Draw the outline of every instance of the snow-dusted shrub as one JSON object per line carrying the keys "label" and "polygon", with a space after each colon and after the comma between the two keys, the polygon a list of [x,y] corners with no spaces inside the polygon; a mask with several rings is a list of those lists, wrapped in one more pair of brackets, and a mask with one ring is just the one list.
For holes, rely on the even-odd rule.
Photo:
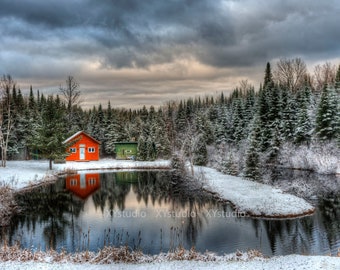
{"label": "snow-dusted shrub", "polygon": [[336,144],[331,142],[327,143],[323,143],[316,141],[312,142],[309,146],[305,145],[296,146],[291,143],[284,144],[280,152],[279,159],[281,165],[288,168],[308,170],[314,171],[323,174],[335,174],[339,165],[339,149]]}
{"label": "snow-dusted shrub", "polygon": [[216,146],[207,146],[208,160],[208,166],[216,169],[224,173],[234,175],[239,175],[242,171],[244,167],[245,159],[245,155],[246,147],[240,147],[238,148],[232,145],[228,144],[220,144]]}
{"label": "snow-dusted shrub", "polygon": [[16,204],[14,199],[13,190],[7,185],[3,185],[5,186],[0,186],[0,226],[4,226],[8,225],[9,222],[12,215],[16,208]]}

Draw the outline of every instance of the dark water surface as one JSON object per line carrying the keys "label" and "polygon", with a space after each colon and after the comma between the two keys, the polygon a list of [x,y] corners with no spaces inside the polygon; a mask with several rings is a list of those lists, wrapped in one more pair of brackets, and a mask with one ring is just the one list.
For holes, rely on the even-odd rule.
{"label": "dark water surface", "polygon": [[51,248],[58,250],[65,249],[69,252],[87,250],[96,251],[106,245],[127,245],[134,249],[139,249],[146,253],[155,254],[172,250],[180,245],[188,249],[193,246],[200,252],[211,251],[219,254],[230,253],[239,250],[258,249],[267,255],[306,254],[336,254],[340,246],[340,194],[329,194],[314,198],[318,209],[313,216],[294,219],[277,220],[259,219],[237,215],[229,205],[223,205],[208,196],[197,196],[184,193],[173,180],[173,174],[168,171],[146,171],[139,172],[91,173],[71,176],[60,180],[55,184],[37,188],[28,193],[17,195],[17,200],[24,210],[21,214],[13,218],[11,227],[3,228],[0,234],[0,242],[9,244],[20,243],[21,247],[45,250]]}

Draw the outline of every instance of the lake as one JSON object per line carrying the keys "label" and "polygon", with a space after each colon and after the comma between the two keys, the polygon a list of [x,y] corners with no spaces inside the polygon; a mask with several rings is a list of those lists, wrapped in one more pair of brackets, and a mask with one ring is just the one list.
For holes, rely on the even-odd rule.
{"label": "lake", "polygon": [[156,254],[173,250],[180,246],[190,249],[192,247],[201,252],[210,251],[221,255],[239,250],[258,249],[266,255],[309,254],[321,255],[328,254],[336,254],[340,246],[340,194],[327,193],[314,198],[317,209],[314,215],[300,218],[279,220],[254,218],[235,212],[229,204],[222,204],[208,194],[204,195],[193,192],[188,192],[177,182],[173,180],[173,173],[169,171],[120,171],[101,173],[90,172],[70,176],[60,179],[56,183],[36,188],[30,192],[17,194],[16,198],[23,211],[12,219],[11,226],[1,229],[0,242],[11,244],[18,243],[24,248],[66,250],[70,252],[86,250],[96,251],[107,245],[121,246],[126,245],[135,250],[141,250],[145,253]]}

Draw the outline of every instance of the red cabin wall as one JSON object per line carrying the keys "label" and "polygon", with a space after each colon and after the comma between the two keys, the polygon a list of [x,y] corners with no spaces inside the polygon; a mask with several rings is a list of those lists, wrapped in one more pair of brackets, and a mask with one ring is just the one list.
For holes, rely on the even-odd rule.
{"label": "red cabin wall", "polygon": [[[95,141],[93,140],[89,137],[84,134],[80,134],[72,140],[76,141],[75,142],[75,143],[69,147],[67,152],[70,154],[66,157],[66,161],[95,161],[99,160],[99,144]],[[80,149],[81,145],[85,145],[85,159],[83,160],[80,159]],[[90,154],[89,149],[91,147],[95,148],[95,152]],[[76,148],[76,152],[71,154],[70,149],[71,148]]]}

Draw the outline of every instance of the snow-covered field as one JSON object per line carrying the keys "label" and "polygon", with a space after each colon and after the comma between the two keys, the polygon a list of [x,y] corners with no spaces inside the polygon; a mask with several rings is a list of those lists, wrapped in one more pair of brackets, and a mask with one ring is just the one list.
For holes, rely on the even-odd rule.
{"label": "snow-covered field", "polygon": [[283,193],[280,189],[275,188],[271,186],[233,176],[223,174],[214,169],[203,167],[195,167],[195,173],[199,175],[203,180],[204,184],[204,188],[218,193],[223,198],[234,204],[238,211],[248,213],[255,216],[274,217],[289,217],[302,215],[314,212],[314,207],[303,199],[290,194]]}
{"label": "snow-covered field", "polygon": [[284,256],[274,257],[269,259],[257,258],[247,261],[223,261],[223,260],[214,262],[192,261],[166,261],[149,263],[131,264],[117,263],[105,265],[100,265],[85,263],[78,264],[70,263],[57,263],[35,262],[0,262],[0,269],[13,270],[29,270],[33,269],[38,270],[60,270],[64,269],[73,270],[83,270],[81,269],[94,270],[125,269],[130,270],[148,269],[152,270],[159,269],[165,270],[184,269],[227,269],[231,270],[248,269],[279,270],[277,269],[294,270],[306,269],[311,270],[315,269],[330,270],[340,270],[340,257],[314,256],[288,255],[290,256]]}

